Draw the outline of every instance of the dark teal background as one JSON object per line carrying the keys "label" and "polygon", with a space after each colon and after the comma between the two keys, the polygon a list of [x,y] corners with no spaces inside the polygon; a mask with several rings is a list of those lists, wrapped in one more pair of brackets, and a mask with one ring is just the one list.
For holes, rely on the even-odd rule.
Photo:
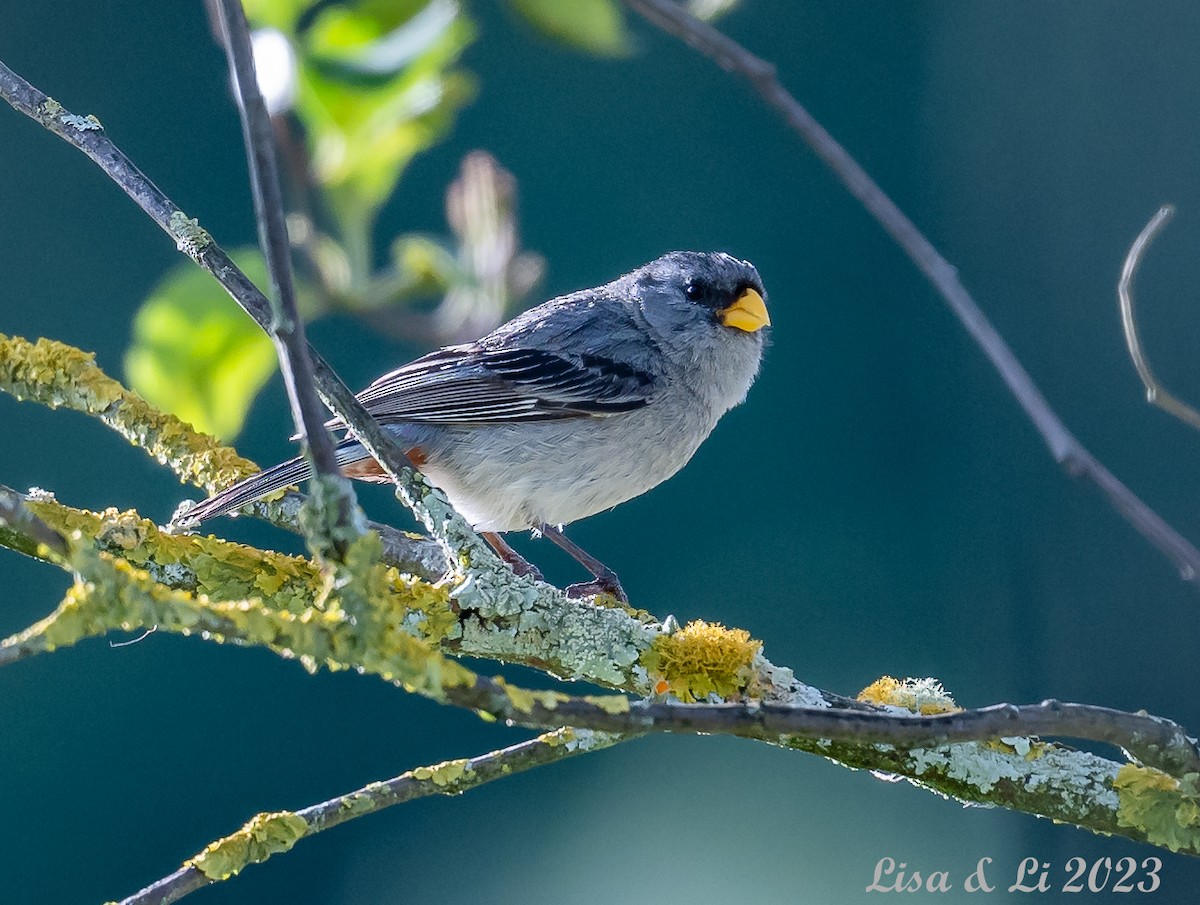
{"label": "dark teal background", "polygon": [[[599,62],[545,44],[499,6],[475,0],[483,33],[467,57],[483,88],[447,142],[415,163],[381,222],[384,232],[443,231],[442,194],[464,152],[484,146],[519,178],[525,243],[548,257],[544,296],[598,283],[672,248],[725,249],[756,262],[768,287],[775,336],[759,383],[677,478],[644,497],[575,527],[573,537],[619,570],[635,603],[655,611],[743,626],[765,641],[767,655],[816,685],[851,694],[881,674],[938,676],[965,706],[1055,697],[1160,713],[1200,730],[1196,692],[1200,596],[1087,486],[1064,476],[987,363],[912,266],[812,155],[744,87],[700,57],[638,22],[634,58]],[[1200,541],[1200,436],[1145,405],[1119,332],[1114,286],[1128,244],[1161,201],[1178,203],[1180,216],[1150,253],[1140,285],[1142,328],[1156,368],[1185,399],[1200,400],[1200,8],[1193,2],[746,2],[722,27],[779,66],[781,78],[942,249],[1077,436],[1185,535]],[[962,901],[961,877],[990,855],[999,900],[1024,855],[1061,866],[1071,857],[1165,857],[1157,903],[1195,902],[1200,881],[1197,861],[1007,812],[971,809],[798,754],[737,740],[662,737],[516,777],[460,797],[407,804],[319,837],[195,900],[216,903],[861,902],[879,857],[952,872],[956,890],[933,901]],[[481,752],[525,737],[355,675],[311,675],[273,655],[156,634],[128,648],[97,641],[0,670],[0,904],[94,902],[130,894],[260,810],[300,807],[415,766]],[[199,3],[45,1],[5,11],[0,58],[76,112],[93,113],[163,189],[228,247],[254,241],[239,127]],[[0,332],[78,343],[118,376],[134,310],[177,255],[168,239],[83,157],[15,113],[0,111]],[[187,490],[95,421],[1,398],[0,482],[49,487],[70,505],[131,507],[164,521]],[[53,569],[4,552],[0,634],[21,629],[55,606],[68,582]],[[316,324],[311,337],[354,386],[414,354],[337,318]],[[239,449],[263,464],[289,455],[286,403],[277,378],[257,403]],[[263,526],[222,521],[216,531],[294,550],[294,540]],[[548,544],[524,545],[557,581],[579,577]],[[378,489],[363,495],[374,518],[403,520],[397,505]]]}

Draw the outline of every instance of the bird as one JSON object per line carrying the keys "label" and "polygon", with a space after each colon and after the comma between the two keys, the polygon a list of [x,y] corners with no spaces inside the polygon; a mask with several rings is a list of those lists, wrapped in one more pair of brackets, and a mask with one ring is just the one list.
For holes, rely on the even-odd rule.
{"label": "bird", "polygon": [[[437,349],[379,377],[357,396],[369,414],[398,439],[411,461],[517,574],[542,575],[503,539],[506,532],[530,530],[553,541],[591,573],[593,579],[564,589],[572,598],[606,593],[628,602],[617,574],[566,537],[562,527],[637,497],[679,472],[727,411],[742,402],[759,372],[770,326],[764,286],[754,265],[722,252],[672,252],[601,286],[554,298],[522,313],[476,341]],[[295,458],[258,473],[192,507],[184,517],[191,526],[238,509],[311,476],[305,459]],[[335,450],[343,474],[364,481],[387,482],[385,472],[349,432]],[[332,430],[347,429],[337,417],[326,425]]]}

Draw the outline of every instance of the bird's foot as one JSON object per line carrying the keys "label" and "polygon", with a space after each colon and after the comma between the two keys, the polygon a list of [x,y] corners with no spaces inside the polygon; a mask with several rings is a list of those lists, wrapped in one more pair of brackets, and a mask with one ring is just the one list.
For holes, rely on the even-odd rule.
{"label": "bird's foot", "polygon": [[534,565],[522,557],[519,561],[509,563],[514,574],[519,577],[529,577],[537,581],[544,581],[544,577],[541,571]]}
{"label": "bird's foot", "polygon": [[488,543],[504,562],[508,564],[517,577],[530,577],[537,581],[544,581],[543,575],[539,569],[523,557],[504,540],[499,534],[490,532],[481,532],[481,537]]}
{"label": "bird's foot", "polygon": [[615,574],[601,578],[586,582],[573,584],[564,589],[564,593],[568,598],[575,599],[605,595],[612,597],[620,604],[628,606],[630,601]]}

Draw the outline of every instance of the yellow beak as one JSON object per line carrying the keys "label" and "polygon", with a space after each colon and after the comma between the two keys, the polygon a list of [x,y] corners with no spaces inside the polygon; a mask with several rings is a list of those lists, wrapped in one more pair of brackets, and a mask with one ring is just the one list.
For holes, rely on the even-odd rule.
{"label": "yellow beak", "polygon": [[747,287],[733,304],[717,312],[722,324],[750,333],[755,332],[771,323],[763,298],[757,291]]}

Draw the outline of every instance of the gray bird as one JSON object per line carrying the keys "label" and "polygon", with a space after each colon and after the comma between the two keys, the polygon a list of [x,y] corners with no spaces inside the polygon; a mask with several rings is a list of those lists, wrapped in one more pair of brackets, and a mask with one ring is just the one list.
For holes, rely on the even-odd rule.
{"label": "gray bird", "polygon": [[[358,396],[369,413],[404,444],[413,463],[518,573],[539,574],[500,537],[503,532],[532,529],[544,534],[590,571],[595,580],[566,589],[575,596],[604,591],[625,599],[616,574],[565,537],[561,526],[613,507],[658,485],[683,468],[725,412],[743,401],[759,369],[769,320],[760,276],[752,265],[723,253],[672,252],[608,284],[559,297],[528,310],[476,342],[439,349],[379,378]],[[299,457],[264,471],[194,506],[184,518],[194,524],[232,511],[310,476],[308,466]],[[350,436],[337,446],[337,460],[347,476],[368,481],[387,481],[377,462]],[[336,418],[329,427],[345,429]]]}

